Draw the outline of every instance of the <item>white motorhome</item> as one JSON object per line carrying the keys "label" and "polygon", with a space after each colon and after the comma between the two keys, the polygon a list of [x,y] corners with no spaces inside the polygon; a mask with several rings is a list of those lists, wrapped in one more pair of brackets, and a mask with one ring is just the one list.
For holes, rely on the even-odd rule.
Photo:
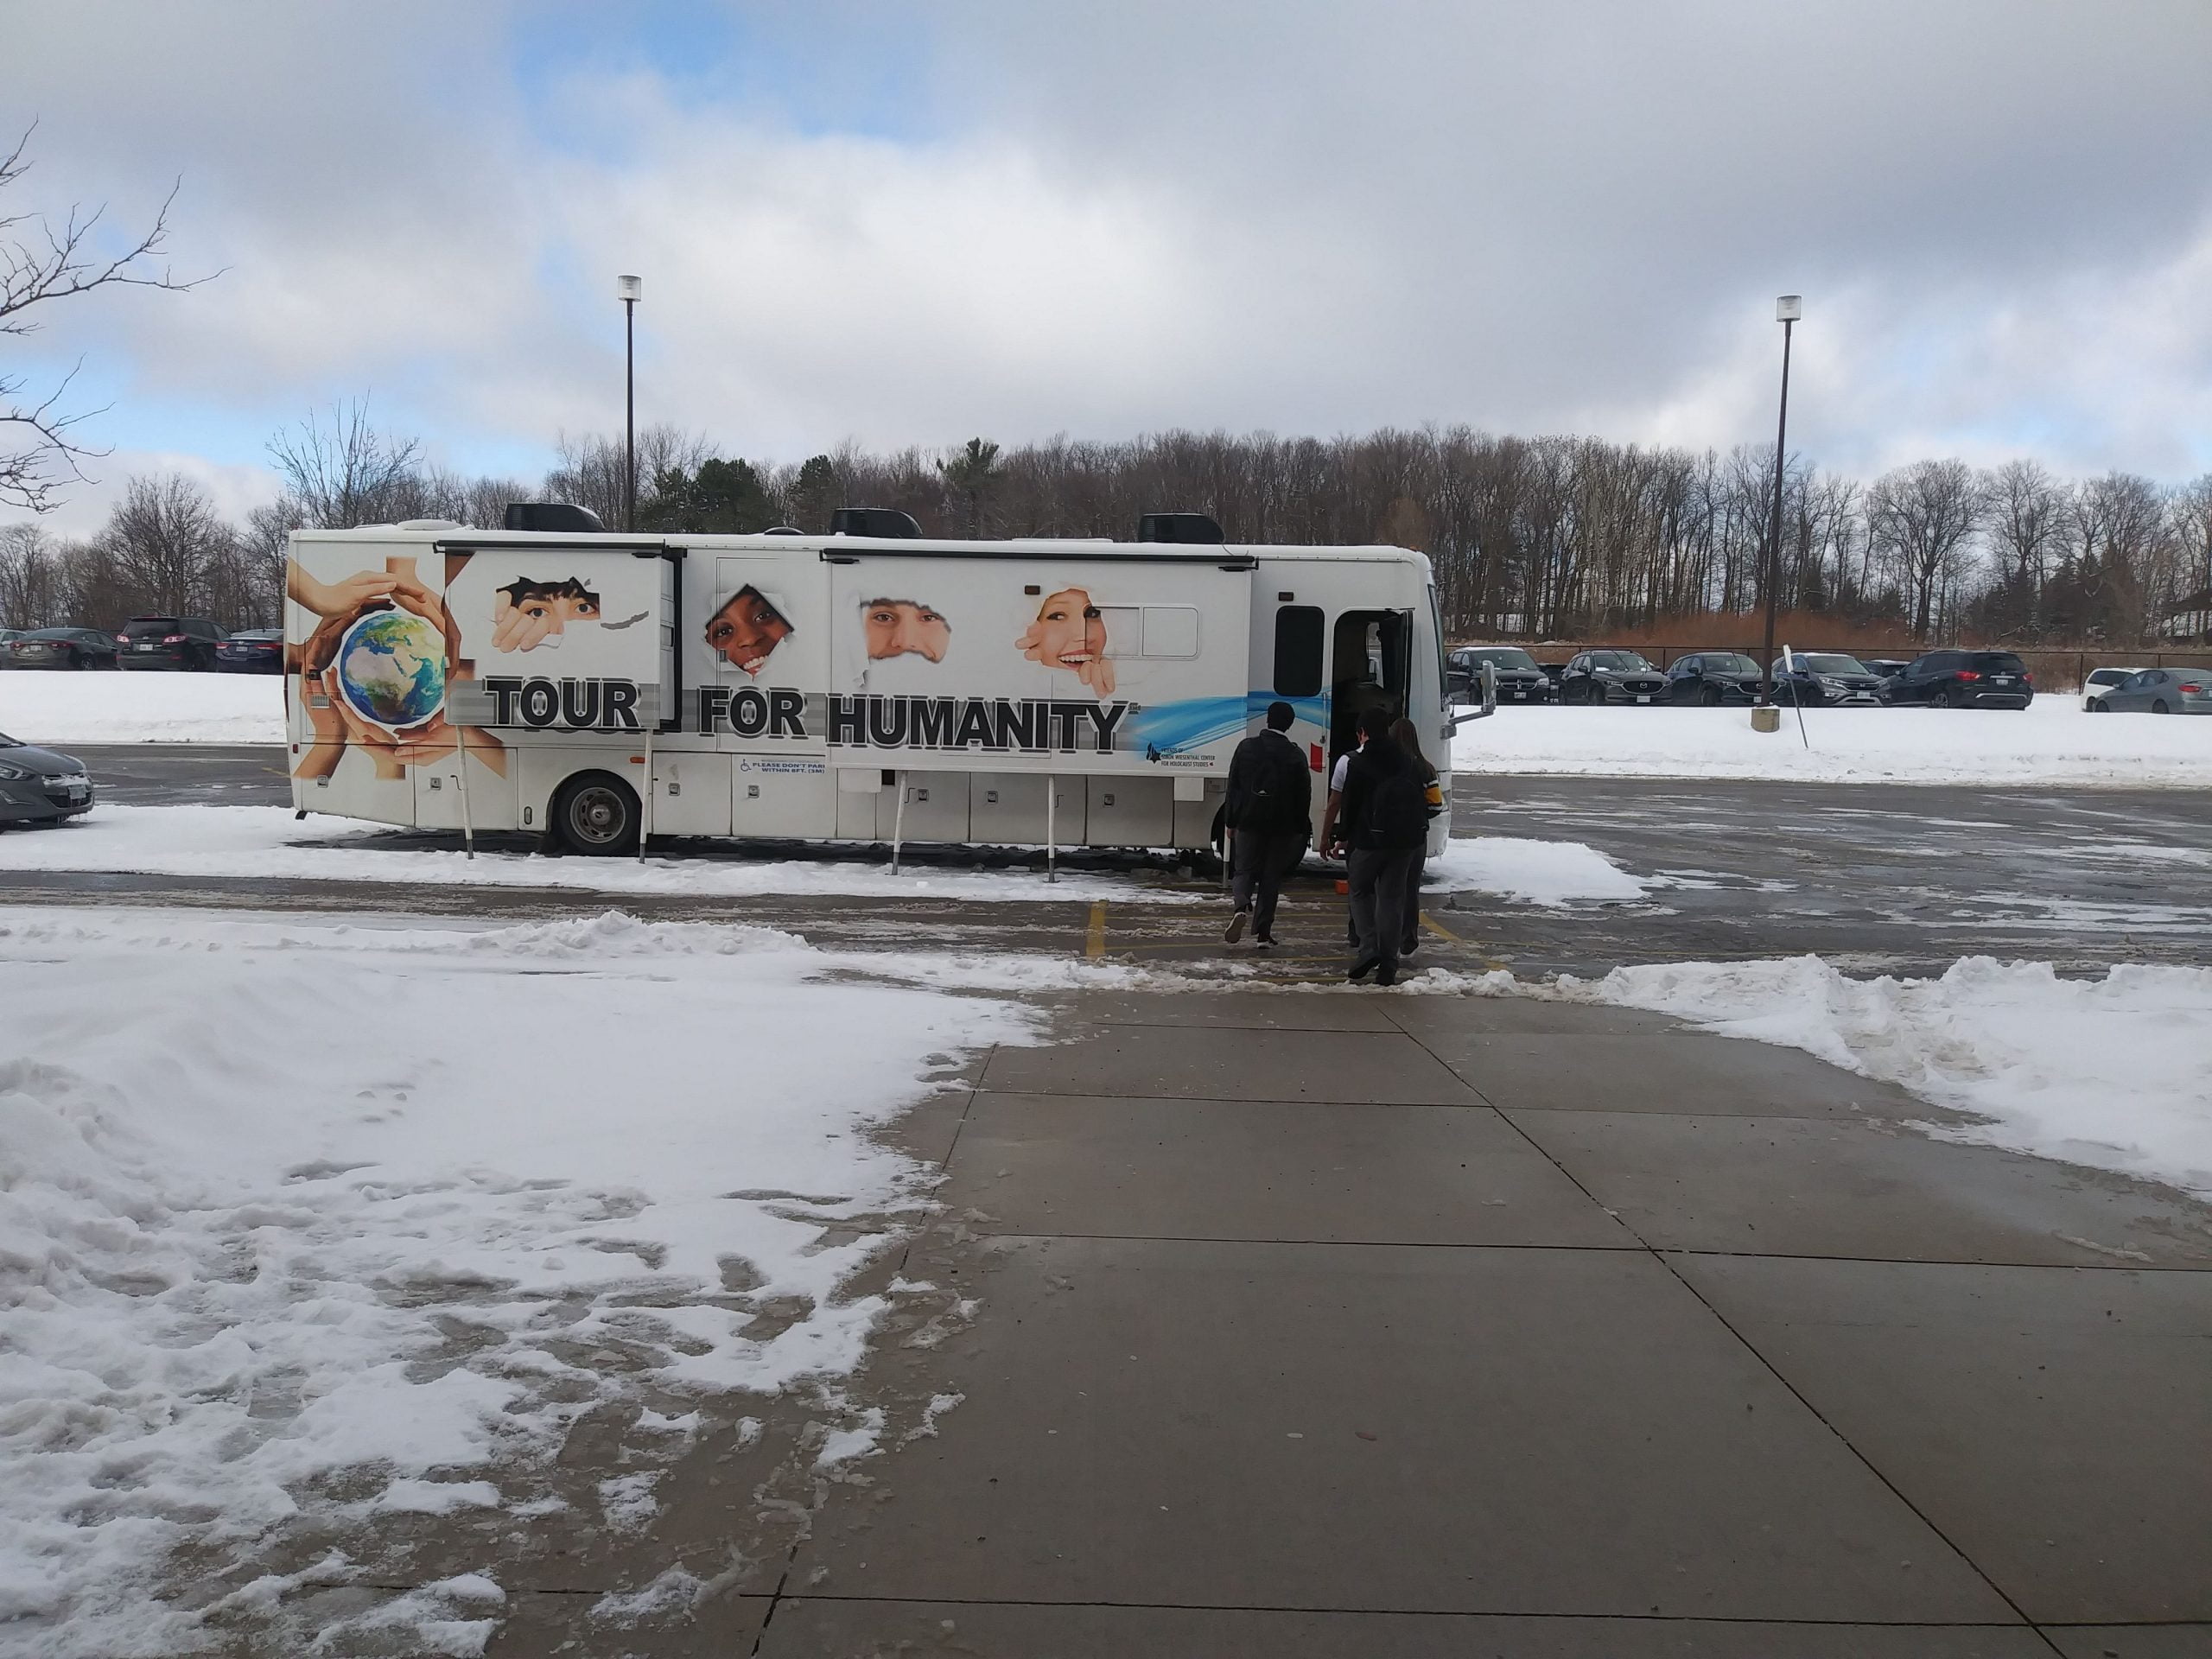
{"label": "white motorhome", "polygon": [[1213,843],[1230,753],[1278,698],[1298,711],[1292,734],[1323,776],[1362,709],[1382,702],[1410,713],[1429,760],[1448,773],[1450,728],[1433,586],[1425,556],[1395,547],[1312,547],[1033,539],[988,543],[849,535],[626,535],[415,524],[293,535],[286,609],[287,720],[294,804],[299,810],[429,829],[541,831],[584,854],[632,851],[651,836],[1198,849]]}

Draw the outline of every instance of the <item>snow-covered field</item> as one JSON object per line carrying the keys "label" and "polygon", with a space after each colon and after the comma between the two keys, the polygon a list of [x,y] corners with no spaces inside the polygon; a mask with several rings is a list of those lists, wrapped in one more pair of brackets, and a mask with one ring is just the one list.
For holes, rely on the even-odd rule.
{"label": "snow-covered field", "polygon": [[[400,882],[419,886],[547,887],[615,896],[674,894],[698,897],[809,894],[899,899],[947,897],[972,901],[1185,902],[1190,893],[1138,876],[1063,870],[1057,883],[1047,883],[1041,856],[1026,867],[994,870],[911,866],[894,876],[885,864],[808,859],[561,858],[482,849],[476,858],[415,844],[415,837],[373,825],[325,817],[296,821],[289,809],[270,807],[103,805],[67,825],[0,835],[0,871],[111,872],[184,876]],[[1541,904],[1636,899],[1646,885],[1582,843],[1484,837],[1455,842],[1427,867],[1430,887],[1487,892]]]}
{"label": "snow-covered field", "polygon": [[229,744],[278,744],[285,741],[282,676],[160,672],[69,672],[10,671],[0,673],[0,730],[29,743],[60,745],[188,741]]}
{"label": "snow-covered field", "polygon": [[2026,785],[2202,786],[2212,784],[2212,718],[2084,714],[2071,697],[2041,697],[2025,711],[1881,709],[1806,709],[1802,740],[1796,711],[1783,709],[1779,733],[1756,734],[1747,709],[1510,707],[1460,727],[1452,748],[1454,769],[1471,773],[1646,776],[1657,778]]}
{"label": "snow-covered field", "polygon": [[[1461,728],[1452,747],[1454,766],[1471,772],[1801,780],[2042,785],[2202,785],[2212,783],[2212,719],[2084,715],[2072,696],[2042,696],[2024,713],[1897,709],[1808,709],[1803,715],[1809,749],[1799,737],[1796,711],[1783,710],[1783,730],[1770,736],[1751,732],[1746,709],[1511,708]],[[282,743],[282,681],[275,676],[0,672],[0,729],[29,741],[57,745],[168,741]]]}
{"label": "snow-covered field", "polygon": [[[1471,982],[1476,990],[1623,1005],[1669,1014],[1723,1034],[1793,1046],[1857,1073],[1895,1084],[1929,1103],[1984,1116],[1986,1124],[1929,1132],[2171,1183],[2212,1197],[2212,969],[2141,964],[2114,966],[2100,980],[2060,979],[2049,964],[1963,958],[1936,979],[1849,978],[1815,956],[1784,960],[1643,965],[1616,969],[1601,979],[1529,986],[1497,973]],[[1465,978],[1433,969],[1414,987],[1450,995],[1471,988]]]}
{"label": "snow-covered field", "polygon": [[[950,1061],[983,1045],[1036,1040],[1033,1017],[1007,1001],[928,987],[1116,982],[1117,969],[912,957],[856,964],[768,930],[604,918],[509,928],[353,925],[182,912],[0,911],[0,1630],[10,1654],[161,1654],[200,1651],[198,1617],[163,1610],[147,1592],[171,1545],[238,1549],[318,1503],[312,1482],[330,1471],[377,1471],[346,1514],[516,1505],[500,1483],[550,1453],[581,1412],[605,1402],[766,1390],[849,1372],[884,1300],[839,1290],[880,1243],[880,1227],[923,1205],[913,1164],[863,1133],[925,1095]],[[761,1340],[743,1330],[766,1307],[801,1315]]]}

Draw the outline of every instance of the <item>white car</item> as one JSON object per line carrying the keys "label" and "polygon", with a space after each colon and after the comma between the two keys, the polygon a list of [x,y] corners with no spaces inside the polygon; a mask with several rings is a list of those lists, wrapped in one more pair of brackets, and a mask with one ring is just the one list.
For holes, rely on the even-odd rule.
{"label": "white car", "polygon": [[2134,667],[2101,667],[2089,672],[2083,683],[2081,705],[2084,711],[2097,711],[2104,696],[2140,670]]}

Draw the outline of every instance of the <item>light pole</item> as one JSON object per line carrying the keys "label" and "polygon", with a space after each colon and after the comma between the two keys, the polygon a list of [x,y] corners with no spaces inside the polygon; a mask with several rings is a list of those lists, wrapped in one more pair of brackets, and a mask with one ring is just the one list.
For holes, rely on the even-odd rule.
{"label": "light pole", "polygon": [[1773,656],[1775,648],[1776,615],[1779,571],[1786,436],[1787,404],[1791,330],[1802,314],[1802,296],[1792,295],[1777,297],[1776,316],[1784,327],[1784,345],[1776,454],[1774,488],[1765,582],[1765,620],[1760,700],[1761,707],[1771,706]]}
{"label": "light pole", "polygon": [[625,531],[634,532],[637,482],[634,441],[634,308],[641,296],[641,279],[633,274],[618,276],[618,289],[626,312],[626,431],[625,451]]}

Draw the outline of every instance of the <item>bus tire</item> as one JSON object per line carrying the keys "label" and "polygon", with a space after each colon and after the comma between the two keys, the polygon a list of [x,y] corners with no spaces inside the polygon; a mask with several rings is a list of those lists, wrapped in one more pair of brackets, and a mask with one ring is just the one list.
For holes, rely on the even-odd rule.
{"label": "bus tire", "polygon": [[551,830],[569,850],[585,855],[619,855],[636,852],[641,818],[639,803],[632,788],[621,779],[604,772],[588,772],[569,778],[556,793],[550,812]]}

